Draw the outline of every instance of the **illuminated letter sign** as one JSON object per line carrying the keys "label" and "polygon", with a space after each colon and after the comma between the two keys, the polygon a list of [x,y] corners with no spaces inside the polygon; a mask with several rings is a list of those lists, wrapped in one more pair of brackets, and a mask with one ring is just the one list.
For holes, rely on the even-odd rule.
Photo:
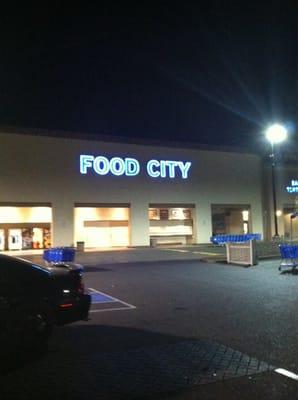
{"label": "illuminated letter sign", "polygon": [[147,164],[147,169],[148,175],[154,178],[160,177],[163,178],[176,178],[176,169],[181,172],[181,177],[184,179],[188,178],[188,172],[191,166],[191,162],[186,162],[184,163],[180,161],[159,160],[150,160]]}
{"label": "illuminated letter sign", "polygon": [[[91,172],[101,175],[106,175],[110,173],[115,176],[120,176],[124,175],[129,176],[135,176],[139,174],[141,170],[141,167],[139,161],[133,158],[112,157],[111,160],[104,156],[80,155],[80,173],[85,175]],[[172,178],[180,177],[187,180],[189,171],[191,166],[191,162],[186,162],[170,160],[160,160],[152,159],[147,162],[146,169],[148,175],[153,178]]]}
{"label": "illuminated letter sign", "polygon": [[155,160],[149,160],[147,164],[147,171],[149,175],[150,176],[154,178],[159,177],[160,175],[160,173],[158,169],[159,165],[159,161]]}
{"label": "illuminated letter sign", "polygon": [[95,172],[100,175],[106,175],[109,171],[109,161],[107,158],[102,156],[99,156],[94,159],[93,166]]}
{"label": "illuminated letter sign", "polygon": [[118,157],[115,157],[110,160],[110,169],[112,174],[118,176],[120,176],[124,174],[126,169],[125,168],[125,161],[122,159]]}
{"label": "illuminated letter sign", "polygon": [[101,175],[106,175],[110,172],[112,174],[116,176],[126,175],[127,176],[133,176],[138,175],[140,171],[140,167],[139,162],[135,159],[131,158],[127,158],[123,159],[119,157],[114,157],[110,160],[103,156],[99,156],[95,157],[90,155],[80,155],[80,174],[87,174],[89,170],[93,170],[96,174]]}
{"label": "illuminated letter sign", "polygon": [[286,188],[287,192],[292,194],[293,193],[298,193],[298,180],[291,180],[291,186],[287,186]]}
{"label": "illuminated letter sign", "polygon": [[182,178],[184,179],[188,178],[188,172],[191,166],[191,162],[187,162],[183,163],[184,162],[178,162],[178,165],[180,169],[182,174]]}
{"label": "illuminated letter sign", "polygon": [[83,174],[87,174],[87,168],[92,168],[93,166],[94,156],[88,155],[81,155],[80,158],[80,173]]}
{"label": "illuminated letter sign", "polygon": [[140,170],[140,166],[139,162],[135,159],[131,158],[127,158],[125,159],[126,167],[126,175],[129,176],[134,176],[139,174]]}

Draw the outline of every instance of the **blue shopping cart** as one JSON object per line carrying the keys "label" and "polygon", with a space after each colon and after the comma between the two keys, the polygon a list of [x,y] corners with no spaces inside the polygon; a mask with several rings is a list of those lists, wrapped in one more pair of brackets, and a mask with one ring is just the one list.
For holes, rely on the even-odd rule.
{"label": "blue shopping cart", "polygon": [[74,262],[75,256],[75,249],[71,247],[54,247],[56,248],[52,248],[44,250],[43,257],[44,261],[49,265],[62,263],[65,262]]}
{"label": "blue shopping cart", "polygon": [[280,244],[279,247],[281,258],[281,262],[279,266],[279,271],[280,271],[284,268],[291,268],[293,272],[298,265],[298,245],[288,244]]}
{"label": "blue shopping cart", "polygon": [[246,242],[250,240],[256,240],[260,241],[261,239],[261,234],[255,233],[257,234],[251,233],[247,234],[239,234],[235,235],[227,234],[220,234],[212,236],[210,239],[211,242],[216,245],[224,245],[229,242],[238,243]]}

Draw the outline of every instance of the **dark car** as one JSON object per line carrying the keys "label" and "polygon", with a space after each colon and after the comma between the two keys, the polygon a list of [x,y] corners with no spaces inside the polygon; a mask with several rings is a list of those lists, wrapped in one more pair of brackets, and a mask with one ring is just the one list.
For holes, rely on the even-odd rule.
{"label": "dark car", "polygon": [[83,268],[75,263],[62,263],[47,267],[40,266],[22,259],[0,254],[0,350],[4,351],[13,348],[15,352],[17,347],[21,349],[33,344],[45,344],[54,326],[67,324],[73,322],[87,319],[91,301],[90,295],[85,293],[83,281]]}

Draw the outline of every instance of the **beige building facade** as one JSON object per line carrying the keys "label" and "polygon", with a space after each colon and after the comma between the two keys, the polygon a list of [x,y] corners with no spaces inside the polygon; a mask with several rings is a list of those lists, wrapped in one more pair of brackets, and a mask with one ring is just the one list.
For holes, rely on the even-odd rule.
{"label": "beige building facade", "polygon": [[[2,131],[0,135],[0,166],[1,170],[0,191],[0,250],[43,248],[54,246],[73,246],[82,241],[87,248],[135,246],[177,243],[187,244],[198,243],[208,243],[212,234],[229,233],[239,234],[249,232],[270,236],[272,210],[270,212],[270,182],[265,176],[262,158],[255,154],[206,148],[186,148],[162,145],[124,143],[80,136],[33,134]],[[279,195],[283,213],[296,204],[296,197],[285,193],[283,197]],[[288,221],[286,216],[280,226],[282,234],[286,233]],[[297,175],[293,169],[288,178],[294,180]],[[277,184],[281,189],[286,182]],[[264,181],[267,187],[264,191]]]}

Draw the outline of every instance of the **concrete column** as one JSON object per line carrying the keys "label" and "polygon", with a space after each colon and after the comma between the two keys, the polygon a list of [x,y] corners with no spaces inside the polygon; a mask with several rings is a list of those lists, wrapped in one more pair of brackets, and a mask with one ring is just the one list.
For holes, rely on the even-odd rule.
{"label": "concrete column", "polygon": [[251,206],[251,219],[252,227],[251,232],[254,233],[259,233],[263,236],[261,237],[264,238],[264,229],[263,222],[262,207],[260,207],[258,203],[252,203]]}
{"label": "concrete column", "polygon": [[52,203],[52,246],[56,247],[63,246],[74,246],[74,203],[60,201]]}
{"label": "concrete column", "polygon": [[194,225],[195,243],[210,243],[210,238],[212,234],[212,225],[211,208],[211,204],[208,202],[202,202],[195,203],[195,212]]}
{"label": "concrete column", "polygon": [[149,233],[149,226],[148,207],[148,203],[142,202],[132,202],[130,206],[130,246],[150,246]]}

